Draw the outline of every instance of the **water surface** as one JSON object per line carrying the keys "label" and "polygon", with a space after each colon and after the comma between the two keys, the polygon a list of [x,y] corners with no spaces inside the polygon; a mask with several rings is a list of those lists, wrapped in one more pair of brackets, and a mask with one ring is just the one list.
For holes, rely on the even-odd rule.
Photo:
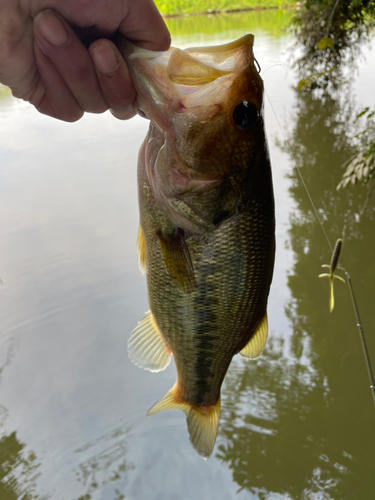
{"label": "water surface", "polygon": [[269,499],[349,500],[374,498],[373,462],[375,443],[373,427],[375,414],[347,287],[337,281],[335,311],[328,313],[328,282],[318,279],[321,264],[330,262],[330,253],[295,168],[299,165],[333,244],[348,220],[342,261],[352,276],[370,353],[375,360],[374,315],[375,247],[374,212],[371,204],[360,221],[357,217],[367,191],[359,186],[339,193],[335,188],[342,176],[342,163],[352,152],[353,113],[363,105],[375,106],[372,83],[375,67],[373,58],[362,59],[350,90],[324,100],[293,90],[298,78],[288,67],[288,48],[294,44],[284,29],[291,12],[272,11],[168,20],[175,46],[223,43],[250,31],[255,34],[255,54],[261,66],[268,96],[290,142],[290,154],[270,104],[266,98],[266,121],[274,177],[277,223],[277,255],[269,303],[270,340],[262,357],[254,363],[235,357],[223,385],[222,414],[216,448],[207,463],[198,456],[189,443],[184,414],[176,411],[145,418],[145,413],[175,382],[175,366],[155,375],[130,364],[125,347],[131,331],[148,308],[145,281],[138,269],[135,245],[138,226],[136,175],[137,152],[148,126],[139,116],[128,122],[119,122],[108,113],[100,116],[87,115],[76,124],[65,124],[40,115],[29,105],[14,99],[2,88],[0,95],[0,276],[4,284],[0,286],[0,492],[1,500],[26,499],[84,500]]}

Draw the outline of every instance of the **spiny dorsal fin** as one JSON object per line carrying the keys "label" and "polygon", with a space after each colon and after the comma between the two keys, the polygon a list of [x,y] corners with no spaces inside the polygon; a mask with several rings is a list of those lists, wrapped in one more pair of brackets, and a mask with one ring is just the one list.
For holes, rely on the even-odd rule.
{"label": "spiny dorsal fin", "polygon": [[192,264],[188,247],[183,237],[178,232],[174,235],[164,237],[160,231],[157,235],[160,241],[163,259],[169,274],[170,274],[175,281],[178,287],[185,292],[191,292],[195,287],[195,282],[194,269]]}
{"label": "spiny dorsal fin", "polygon": [[148,411],[147,415],[153,415],[160,412],[172,409],[177,409],[183,411],[187,417],[187,423],[190,436],[190,440],[194,448],[203,458],[208,459],[212,453],[215,443],[217,435],[220,413],[220,397],[215,405],[205,406],[201,406],[193,405],[183,400],[178,390],[177,383],[173,388],[158,402]]}
{"label": "spiny dorsal fin", "polygon": [[239,353],[246,358],[255,359],[259,357],[263,351],[265,347],[267,339],[268,333],[268,329],[267,312],[259,325],[257,330],[243,350]]}
{"label": "spiny dorsal fin", "polygon": [[129,357],[134,364],[150,371],[155,372],[162,371],[169,365],[171,357],[171,351],[166,344],[158,328],[151,312],[148,312],[146,316],[139,322],[128,342],[128,353]]}
{"label": "spiny dorsal fin", "polygon": [[146,262],[145,245],[144,234],[141,226],[140,224],[139,229],[137,241],[137,249],[139,268],[142,274],[144,274],[146,270]]}

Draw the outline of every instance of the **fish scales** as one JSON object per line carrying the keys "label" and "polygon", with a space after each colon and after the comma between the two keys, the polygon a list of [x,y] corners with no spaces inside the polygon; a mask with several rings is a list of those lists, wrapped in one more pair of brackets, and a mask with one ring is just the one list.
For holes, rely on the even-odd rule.
{"label": "fish scales", "polygon": [[[268,257],[264,242],[268,240],[274,229],[272,223],[267,223],[271,218],[267,217],[268,207],[262,207],[265,203],[261,200],[257,203],[253,203],[250,211],[224,222],[217,230],[207,235],[204,243],[198,238],[191,237],[187,241],[195,272],[197,287],[192,293],[186,294],[171,283],[170,277],[166,266],[161,267],[162,254],[158,240],[152,237],[155,223],[152,219],[142,224],[142,228],[149,227],[150,235],[147,255],[149,284],[148,285],[150,305],[159,327],[174,355],[178,371],[181,377],[179,381],[184,388],[183,398],[193,403],[206,405],[214,404],[217,400],[222,380],[233,356],[243,348],[245,334],[255,329],[258,315],[254,314],[260,308],[265,312],[267,295],[262,290],[262,280],[268,269]],[[146,204],[145,212],[151,213],[156,219],[164,217],[151,200],[149,209]],[[260,220],[263,215],[265,219],[264,224]]]}
{"label": "fish scales", "polygon": [[[241,39],[223,46],[182,51],[172,49],[165,53],[154,53],[126,44],[122,46],[138,94],[136,106],[140,114],[151,120],[150,129],[139,153],[138,172],[140,223],[138,249],[141,268],[146,272],[150,311],[134,331],[129,343],[129,355],[136,364],[152,371],[165,369],[173,353],[177,371],[177,383],[150,411],[149,415],[175,407],[186,413],[191,443],[205,459],[211,454],[216,439],[220,410],[220,388],[233,356],[239,352],[246,357],[255,358],[263,351],[267,336],[267,300],[273,272],[275,246],[274,227],[274,205],[271,172],[262,114],[263,102],[263,85],[254,65],[252,52],[253,36],[247,35]],[[194,84],[194,71],[199,73]]]}

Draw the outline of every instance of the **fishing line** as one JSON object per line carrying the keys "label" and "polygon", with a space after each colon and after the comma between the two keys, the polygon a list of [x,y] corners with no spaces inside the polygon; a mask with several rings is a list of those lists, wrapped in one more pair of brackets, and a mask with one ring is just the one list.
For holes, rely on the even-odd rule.
{"label": "fishing line", "polygon": [[308,189],[294,155],[289,144],[289,142],[279,121],[273,106],[271,102],[268,94],[266,90],[265,91],[269,103],[274,114],[276,120],[283,136],[289,152],[296,166],[300,179],[308,197],[314,212],[315,216],[318,221],[327,243],[332,253],[333,249],[326,232],[320,218],[317,210]]}
{"label": "fishing line", "polygon": [[[334,268],[332,271],[332,262],[335,261],[334,267],[336,267],[339,257],[341,246],[339,244],[340,250],[335,254],[335,250],[337,249],[339,240],[338,239],[334,250],[331,244],[322,222],[308,189],[287,138],[279,121],[272,103],[266,90],[265,93],[283,137],[290,155],[293,160],[302,183],[314,212],[316,218],[320,226],[332,255],[331,262],[331,269],[333,278]],[[360,316],[350,275],[346,269],[340,265],[339,268],[345,272],[353,309],[355,316],[364,356],[374,404],[375,407],[375,382],[370,359],[365,338],[364,331],[361,321]],[[365,202],[360,212],[359,217],[361,218],[369,201],[372,192],[375,186],[375,180],[374,180],[368,191]],[[272,67],[277,66],[282,64],[276,64],[266,69],[263,75]],[[344,235],[347,223],[345,223],[342,232],[344,237]]]}

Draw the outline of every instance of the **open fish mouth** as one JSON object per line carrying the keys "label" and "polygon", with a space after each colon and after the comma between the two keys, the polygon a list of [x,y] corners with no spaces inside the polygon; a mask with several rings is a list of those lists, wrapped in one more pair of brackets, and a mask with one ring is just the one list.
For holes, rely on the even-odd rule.
{"label": "open fish mouth", "polygon": [[201,107],[201,120],[210,119],[215,113],[207,104],[217,107],[225,103],[230,87],[241,72],[250,65],[254,65],[253,46],[254,36],[248,33],[239,39],[227,44],[215,47],[190,48],[183,50],[171,47],[167,52],[156,52],[138,48],[122,38],[119,44],[122,53],[129,62],[130,70],[137,89],[137,100],[134,104],[138,113],[152,120],[157,127],[163,130],[166,124],[162,116],[155,120],[155,107],[160,109],[158,114],[172,108],[175,113],[188,113]]}

